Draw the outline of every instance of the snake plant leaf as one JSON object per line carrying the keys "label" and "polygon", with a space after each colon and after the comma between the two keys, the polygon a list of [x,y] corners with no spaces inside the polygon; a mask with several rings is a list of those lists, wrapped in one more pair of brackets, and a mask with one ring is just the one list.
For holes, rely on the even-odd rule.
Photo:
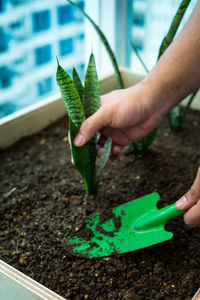
{"label": "snake plant leaf", "polygon": [[158,57],[158,60],[160,57],[171,43],[174,38],[175,35],[183,17],[189,4],[190,4],[191,0],[182,0],[182,1],[176,13],[170,26],[169,30],[167,34],[163,40],[160,47]]}
{"label": "snake plant leaf", "polygon": [[[158,60],[172,42],[180,24],[186,11],[189,4],[190,4],[191,0],[182,0],[182,1],[173,19],[168,32],[166,36],[164,38],[159,49]],[[180,107],[178,106],[176,107],[175,107],[169,112],[168,117],[169,123],[172,130],[175,131],[181,126],[182,120],[181,116],[180,115]]]}
{"label": "snake plant leaf", "polygon": [[83,108],[80,97],[76,88],[75,87],[73,82],[69,75],[68,75],[62,67],[58,64],[56,77],[58,85],[59,85],[62,97],[64,101],[66,109],[68,113],[69,117],[73,122],[75,126],[79,129],[82,123],[85,119],[85,116]]}
{"label": "snake plant leaf", "polygon": [[88,145],[85,145],[81,147],[76,147],[73,141],[78,131],[78,128],[76,127],[71,119],[69,119],[70,139],[71,139],[72,157],[73,155],[74,164],[76,168],[83,178],[86,192],[89,195],[94,193],[94,186],[91,179],[92,178],[92,174],[90,156],[89,152]]}
{"label": "snake plant leaf", "polygon": [[98,170],[96,182],[97,188],[98,190],[98,188],[100,177],[105,166],[109,158],[110,152],[111,152],[112,142],[112,138],[110,137],[109,136],[104,146],[101,156],[99,165],[99,169]]}
{"label": "snake plant leaf", "polygon": [[118,67],[117,61],[113,52],[104,34],[99,27],[84,10],[77,4],[70,0],[65,0],[67,1],[74,6],[80,10],[82,14],[86,17],[96,31],[104,45],[108,53],[112,63],[116,76],[119,88],[121,89],[125,88],[124,87],[123,81]]}
{"label": "snake plant leaf", "polygon": [[183,110],[182,114],[181,115],[181,124],[183,120],[184,120],[187,113],[192,103],[192,102],[197,94],[199,90],[197,90],[191,94],[187,103]]}
{"label": "snake plant leaf", "polygon": [[[94,55],[92,54],[91,53],[86,73],[85,80],[85,84],[83,98],[83,105],[84,111],[86,118],[87,118],[94,114],[100,107],[100,94],[98,78],[96,70]],[[92,186],[96,186],[96,152],[97,154],[96,147],[96,133],[93,138],[88,142],[88,146],[90,155],[91,165]]]}
{"label": "snake plant leaf", "polygon": [[138,59],[142,65],[144,69],[146,72],[147,73],[149,73],[149,71],[147,67],[142,58],[133,42],[131,42],[132,49],[133,49]]}
{"label": "snake plant leaf", "polygon": [[172,110],[171,108],[171,110],[168,117],[169,118],[169,122],[171,130],[174,131],[175,131],[180,127],[181,123],[181,116],[180,105],[175,106]]}
{"label": "snake plant leaf", "polygon": [[89,152],[88,145],[85,145],[81,147],[76,147],[73,142],[74,139],[82,123],[85,119],[85,116],[81,100],[77,90],[75,87],[73,82],[69,75],[65,72],[63,68],[58,64],[57,72],[56,79],[57,77],[57,82],[60,88],[61,94],[65,104],[69,117],[71,146],[72,148],[72,154],[75,166],[83,178],[86,190],[89,195],[92,191],[91,174],[91,169],[90,156]]}
{"label": "snake plant leaf", "polygon": [[84,111],[86,118],[87,118],[96,112],[100,107],[100,94],[98,78],[96,70],[95,60],[93,54],[91,54],[90,57],[89,62],[86,73],[85,80],[85,84],[83,101],[83,105]]}
{"label": "snake plant leaf", "polygon": [[[135,142],[130,145],[130,147],[133,153],[136,153],[144,151],[151,145],[156,137],[157,133],[157,128],[155,128],[151,133],[140,140]],[[149,71],[140,55],[137,49],[133,43],[131,43],[133,49],[137,57],[141,63],[143,67],[147,74]]]}
{"label": "snake plant leaf", "polygon": [[155,128],[152,132],[140,140],[135,142],[131,144],[131,148],[132,152],[136,154],[140,152],[145,151],[153,142],[157,134],[157,128]]}
{"label": "snake plant leaf", "polygon": [[178,105],[171,110],[168,115],[169,124],[172,131],[176,131],[181,127],[182,123],[183,122],[190,107],[192,102],[194,99],[198,91],[193,92],[190,96],[188,101],[186,105],[181,112],[180,105]]}
{"label": "snake plant leaf", "polygon": [[80,78],[75,68],[73,68],[73,81],[76,88],[80,96],[81,102],[82,100],[84,91],[84,87],[83,86]]}

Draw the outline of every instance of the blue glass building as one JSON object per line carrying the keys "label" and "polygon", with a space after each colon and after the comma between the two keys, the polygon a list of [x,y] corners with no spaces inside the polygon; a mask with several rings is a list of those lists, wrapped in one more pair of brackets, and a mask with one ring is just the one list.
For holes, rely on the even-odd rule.
{"label": "blue glass building", "polygon": [[[84,20],[81,14],[72,6],[67,4],[65,0],[45,0],[41,1],[37,0],[0,0],[0,117],[4,116],[57,93],[58,89],[56,82],[56,70],[57,66],[56,57],[57,56],[63,67],[70,73],[74,65],[79,73],[83,74],[85,57],[84,52]],[[84,7],[84,1],[77,1],[78,4]]]}

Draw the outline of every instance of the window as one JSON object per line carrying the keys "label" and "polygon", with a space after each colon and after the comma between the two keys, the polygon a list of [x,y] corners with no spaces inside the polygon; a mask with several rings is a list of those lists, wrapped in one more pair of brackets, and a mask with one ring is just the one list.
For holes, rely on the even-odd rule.
{"label": "window", "polygon": [[66,38],[68,39],[60,40],[59,43],[60,55],[63,56],[69,54],[71,54],[72,53],[74,49],[73,44],[73,38]]}
{"label": "window", "polygon": [[84,1],[80,1],[77,3],[81,8],[82,9],[84,9]]}
{"label": "window", "polygon": [[16,105],[13,101],[7,100],[6,103],[0,105],[0,118],[1,118],[12,113],[16,111]]}
{"label": "window", "polygon": [[6,33],[2,30],[4,29],[0,28],[0,52],[4,52],[8,50],[8,46],[9,38],[7,34],[6,36]]}
{"label": "window", "polygon": [[83,33],[79,35],[79,39],[82,41],[83,41],[85,37],[84,33]]}
{"label": "window", "polygon": [[49,78],[46,78],[39,82],[37,84],[38,95],[40,96],[44,95],[48,93],[52,90],[52,77],[47,77]]}
{"label": "window", "polygon": [[[74,18],[75,18],[77,22],[82,22],[84,20],[84,16],[83,15],[80,11],[81,10],[75,9],[74,12]],[[77,5],[81,7],[81,9],[85,10],[84,9],[84,1],[81,1],[77,2]]]}
{"label": "window", "polygon": [[140,13],[135,13],[133,17],[133,25],[142,27],[145,25],[145,18],[144,14]]}
{"label": "window", "polygon": [[1,67],[0,70],[0,88],[2,88],[2,89],[10,87],[12,84],[12,77],[13,75],[11,71],[6,67]]}
{"label": "window", "polygon": [[144,47],[143,46],[143,40],[139,39],[135,39],[137,38],[133,39],[133,43],[138,51],[142,51]]}
{"label": "window", "polygon": [[35,64],[38,65],[42,65],[51,61],[51,45],[45,45],[47,46],[40,47],[36,49],[35,50]]}
{"label": "window", "polygon": [[14,61],[14,65],[17,66],[23,64],[27,58],[26,59],[26,55],[23,55],[23,57],[21,57],[18,59]]}
{"label": "window", "polygon": [[0,13],[4,11],[5,9],[5,0],[0,0]]}
{"label": "window", "polygon": [[[29,1],[25,0],[11,0],[11,3],[15,6],[21,5],[26,3],[27,2]],[[32,0],[28,0],[30,1]]]}
{"label": "window", "polygon": [[37,12],[33,13],[32,17],[33,25],[33,32],[38,32],[42,31],[47,30],[50,28],[50,11],[48,10],[43,10],[45,11]]}
{"label": "window", "polygon": [[21,20],[14,22],[10,24],[10,28],[14,30],[17,29],[21,28],[23,25],[23,21]]}
{"label": "window", "polygon": [[74,10],[73,11],[73,6],[69,5],[63,5],[65,6],[60,6],[57,8],[58,20],[58,24],[60,25],[64,25],[70,23],[75,20],[73,12]]}
{"label": "window", "polygon": [[[164,37],[167,33],[169,29],[174,16],[182,0],[172,1],[150,1],[132,0],[132,13],[133,17],[132,22],[132,34],[131,38],[136,45],[137,49],[140,50],[140,54],[145,64],[150,71],[156,63],[159,51],[160,45]],[[133,51],[131,53],[131,68],[137,72],[145,74],[144,68],[141,64]],[[198,0],[191,0],[178,30],[178,32],[182,28],[186,21],[189,17],[194,7]]]}

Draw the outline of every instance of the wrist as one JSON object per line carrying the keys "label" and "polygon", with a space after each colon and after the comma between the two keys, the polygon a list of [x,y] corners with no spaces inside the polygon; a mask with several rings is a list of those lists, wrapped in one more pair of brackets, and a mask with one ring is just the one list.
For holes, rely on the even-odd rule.
{"label": "wrist", "polygon": [[152,72],[144,79],[141,83],[143,90],[148,96],[148,105],[150,106],[151,112],[152,114],[156,114],[161,116],[161,117],[169,112],[174,106],[178,104],[180,99],[178,97],[176,89],[171,88],[174,86],[170,83],[170,80],[163,79],[161,76],[158,76]]}
{"label": "wrist", "polygon": [[167,111],[166,102],[167,102],[165,96],[164,98],[160,88],[159,87],[156,83],[152,82],[151,78],[149,79],[148,75],[146,78],[142,80],[139,84],[140,93],[141,95],[139,99],[142,99],[143,106],[147,112],[147,113],[150,116],[148,117],[157,116],[160,120]]}

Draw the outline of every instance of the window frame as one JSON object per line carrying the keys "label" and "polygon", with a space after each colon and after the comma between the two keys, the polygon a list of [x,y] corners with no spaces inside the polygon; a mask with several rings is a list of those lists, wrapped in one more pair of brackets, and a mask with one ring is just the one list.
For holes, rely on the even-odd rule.
{"label": "window frame", "polygon": [[[99,0],[85,0],[85,10],[93,20],[98,25],[105,35],[116,57],[119,66],[123,66],[130,67],[130,56],[131,44],[130,42],[131,30],[130,26],[132,18],[132,0],[109,0],[109,2],[106,0],[97,1]],[[93,50],[95,57],[97,68],[99,72],[100,76],[104,76],[109,73],[113,72],[113,67],[106,51],[96,32],[93,28],[89,21],[86,21],[86,63],[90,54]]]}

